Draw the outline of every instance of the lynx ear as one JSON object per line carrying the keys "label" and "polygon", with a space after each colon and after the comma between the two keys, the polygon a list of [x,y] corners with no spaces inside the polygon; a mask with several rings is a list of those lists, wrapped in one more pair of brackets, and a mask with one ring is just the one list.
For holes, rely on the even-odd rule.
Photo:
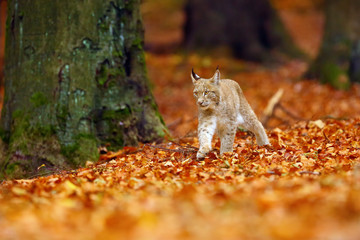
{"label": "lynx ear", "polygon": [[193,68],[192,70],[191,77],[194,84],[199,78],[200,80],[200,76],[198,76],[198,75],[194,73]]}
{"label": "lynx ear", "polygon": [[212,80],[213,83],[217,85],[218,83],[219,85],[220,78],[220,74],[219,67],[217,67],[216,71],[211,80]]}

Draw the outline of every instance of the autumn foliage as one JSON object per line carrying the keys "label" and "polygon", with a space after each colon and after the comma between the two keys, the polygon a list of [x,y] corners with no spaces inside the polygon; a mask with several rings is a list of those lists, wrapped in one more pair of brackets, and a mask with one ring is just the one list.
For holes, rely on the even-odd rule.
{"label": "autumn foliage", "polygon": [[253,137],[244,132],[238,132],[235,143],[235,151],[221,158],[217,156],[219,141],[215,142],[215,150],[203,161],[196,161],[195,156],[197,143],[196,139],[158,144],[148,144],[135,148],[126,148],[117,152],[103,154],[98,164],[89,164],[86,168],[28,180],[15,180],[2,182],[1,204],[0,235],[1,239],[70,239],[116,239],[318,239],[328,239],[334,236],[348,236],[343,239],[355,239],[360,233],[358,222],[360,214],[360,167],[358,159],[360,158],[360,118],[346,121],[333,120],[301,122],[283,130],[276,128],[269,132],[271,147],[266,148],[255,146]]}
{"label": "autumn foliage", "polygon": [[[301,77],[307,67],[306,63],[294,60],[289,60],[273,68],[224,57],[202,56],[195,54],[160,54],[147,53],[148,74],[154,85],[153,91],[162,114],[173,137],[161,143],[142,144],[138,147],[128,147],[112,153],[103,148],[98,163],[88,162],[86,167],[62,172],[48,176],[35,176],[31,179],[5,180],[0,184],[0,239],[191,239],[358,239],[360,235],[360,115],[360,85],[355,85],[347,92],[336,90],[328,86],[305,80]],[[258,147],[251,133],[239,130],[236,135],[233,152],[219,157],[219,139],[213,141],[214,150],[202,161],[196,161],[196,153],[199,145],[196,137],[197,111],[192,95],[191,68],[195,67],[199,76],[210,77],[218,64],[223,77],[235,79],[241,86],[249,102],[261,120],[265,119],[264,111],[273,95],[281,89],[283,93],[266,122],[271,147]],[[317,35],[302,43],[305,49],[319,39]],[[310,13],[305,21],[319,23],[319,18]],[[302,32],[311,33],[320,27],[315,24]],[[286,14],[285,19],[291,20],[298,19]]]}

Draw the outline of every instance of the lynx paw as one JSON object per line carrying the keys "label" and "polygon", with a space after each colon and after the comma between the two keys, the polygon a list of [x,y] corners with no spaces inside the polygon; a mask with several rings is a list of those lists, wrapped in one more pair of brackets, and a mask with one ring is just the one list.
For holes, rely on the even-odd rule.
{"label": "lynx paw", "polygon": [[197,153],[197,157],[198,161],[200,159],[206,158],[205,157],[212,149],[211,145],[201,145]]}
{"label": "lynx paw", "polygon": [[206,153],[201,153],[203,152],[198,151],[196,156],[198,160],[204,159],[206,155]]}
{"label": "lynx paw", "polygon": [[271,145],[268,139],[264,140],[257,140],[257,145],[262,146]]}
{"label": "lynx paw", "polygon": [[224,153],[231,153],[234,151],[231,149],[227,150],[224,150],[220,151],[220,156],[223,156]]}
{"label": "lynx paw", "polygon": [[202,159],[206,158],[204,157],[212,150],[209,148],[202,148],[204,149],[200,149],[197,153],[197,156],[196,156],[198,160]]}

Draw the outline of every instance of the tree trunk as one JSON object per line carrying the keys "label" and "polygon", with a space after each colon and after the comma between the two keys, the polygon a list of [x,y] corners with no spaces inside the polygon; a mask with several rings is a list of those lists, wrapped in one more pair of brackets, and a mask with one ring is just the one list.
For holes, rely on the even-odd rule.
{"label": "tree trunk", "polygon": [[3,104],[4,88],[4,76],[3,71],[4,63],[4,59],[5,39],[5,28],[6,16],[7,2],[4,0],[0,0],[0,113]]}
{"label": "tree trunk", "polygon": [[185,45],[190,49],[211,49],[221,46],[228,46],[236,57],[254,61],[259,61],[268,60],[270,51],[277,50],[292,56],[301,56],[300,52],[293,43],[291,38],[285,30],[277,14],[270,4],[268,0],[227,0],[223,1],[213,0],[188,0],[185,7],[186,21],[184,29],[185,41]]}
{"label": "tree trunk", "polygon": [[1,120],[4,141],[8,144],[8,154],[3,160],[3,172],[8,176],[33,176],[39,170],[49,170],[78,166],[89,160],[97,160],[98,156],[97,148],[100,144],[118,148],[127,145],[136,145],[138,141],[147,142],[161,138],[164,134],[164,126],[151,92],[146,73],[143,46],[143,29],[139,8],[140,0],[74,1],[70,0],[54,1],[43,0],[31,1],[14,1],[9,2],[7,28],[5,71],[5,102]]}
{"label": "tree trunk", "polygon": [[318,56],[312,64],[307,74],[307,77],[312,78],[317,78],[323,83],[328,83],[337,88],[341,89],[345,89],[349,88],[351,82],[360,82],[360,19],[359,15],[360,9],[360,1],[356,0],[327,0],[325,3],[325,11],[326,19],[323,43]]}

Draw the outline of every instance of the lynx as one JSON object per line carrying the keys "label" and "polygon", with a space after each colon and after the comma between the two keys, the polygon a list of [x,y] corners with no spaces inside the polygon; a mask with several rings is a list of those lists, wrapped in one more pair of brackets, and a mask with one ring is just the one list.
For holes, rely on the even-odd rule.
{"label": "lynx", "polygon": [[208,79],[202,78],[192,71],[191,76],[194,86],[194,97],[196,98],[199,112],[198,119],[198,137],[200,146],[197,155],[197,159],[201,159],[205,157],[208,152],[212,150],[211,143],[214,135],[216,132],[221,141],[220,156],[224,153],[233,151],[233,143],[238,125],[254,133],[256,137],[256,141],[259,146],[268,145],[269,141],[263,126],[259,121],[246,99],[238,83],[229,79],[220,79],[220,72],[218,68],[212,78]]}

